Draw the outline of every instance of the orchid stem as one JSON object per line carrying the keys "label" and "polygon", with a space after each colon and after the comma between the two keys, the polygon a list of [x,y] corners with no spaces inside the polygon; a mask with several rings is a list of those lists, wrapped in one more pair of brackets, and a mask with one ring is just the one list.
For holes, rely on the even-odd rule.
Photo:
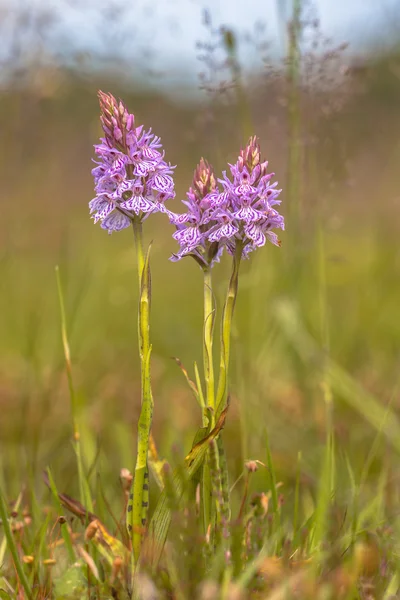
{"label": "orchid stem", "polygon": [[138,423],[137,446],[137,454],[135,472],[127,509],[127,517],[128,529],[132,543],[133,557],[136,565],[139,557],[147,518],[149,499],[149,485],[147,461],[152,420],[153,408],[153,400],[151,388],[150,369],[150,357],[151,353],[149,320],[150,312],[150,283],[149,250],[145,258],[143,247],[142,224],[134,220],[133,226],[138,268],[139,290],[138,327],[139,351],[141,366],[141,409]]}
{"label": "orchid stem", "polygon": [[214,377],[213,354],[213,343],[214,321],[215,313],[213,305],[213,298],[212,283],[211,268],[208,267],[204,269],[204,336],[203,345],[204,367],[206,386],[206,394],[207,404],[213,411],[215,414],[215,388]]}
{"label": "orchid stem", "polygon": [[[238,277],[243,247],[243,243],[237,239],[231,275],[222,316],[219,381],[216,398],[216,420],[228,403],[228,383],[230,352],[231,331],[233,315],[235,306],[238,288]],[[221,478],[221,496],[220,511],[222,527],[222,539],[224,547],[225,561],[230,562],[231,553],[230,550],[230,536],[229,532],[230,510],[229,480],[227,463],[223,443],[221,436],[217,439],[218,451],[218,459]]]}
{"label": "orchid stem", "polygon": [[[211,429],[215,423],[215,389],[213,355],[213,339],[215,314],[213,298],[211,267],[208,266],[203,268],[204,276],[203,287],[204,293],[204,317],[203,340],[203,354],[204,372],[206,395],[206,405],[209,409],[208,415]],[[205,533],[210,526],[210,542],[213,546],[214,541],[216,512],[218,509],[216,493],[219,486],[216,483],[219,471],[218,458],[218,454],[215,440],[213,440],[207,454],[209,467],[204,466],[202,472],[202,498]]]}
{"label": "orchid stem", "polygon": [[216,420],[226,405],[228,394],[228,381],[230,354],[231,330],[233,316],[238,288],[238,278],[243,246],[242,241],[236,240],[236,247],[233,262],[232,271],[227,294],[223,310],[221,334],[221,346],[220,365],[219,378],[216,399]]}

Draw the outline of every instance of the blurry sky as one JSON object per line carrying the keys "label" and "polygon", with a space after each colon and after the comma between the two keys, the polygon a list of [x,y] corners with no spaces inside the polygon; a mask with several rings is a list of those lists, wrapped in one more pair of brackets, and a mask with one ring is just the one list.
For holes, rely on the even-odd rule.
{"label": "blurry sky", "polygon": [[[208,9],[214,28],[224,25],[231,27],[241,35],[240,56],[246,67],[257,68],[260,55],[254,43],[244,42],[246,33],[258,43],[270,41],[269,56],[276,57],[284,52],[286,40],[285,22],[290,16],[291,0],[49,0],[0,0],[1,37],[0,48],[0,59],[9,61],[16,52],[28,59],[41,53],[45,60],[70,61],[72,56],[79,57],[84,68],[120,60],[128,61],[130,74],[154,87],[194,84],[201,66],[197,58],[200,52],[196,45],[197,41],[210,42],[210,31],[204,25],[204,8]],[[306,8],[306,15],[319,17],[323,34],[332,37],[334,43],[348,42],[353,53],[362,54],[371,42],[383,45],[389,40],[400,39],[400,0],[314,0],[312,9]],[[256,23],[264,25],[265,29],[255,29]]]}

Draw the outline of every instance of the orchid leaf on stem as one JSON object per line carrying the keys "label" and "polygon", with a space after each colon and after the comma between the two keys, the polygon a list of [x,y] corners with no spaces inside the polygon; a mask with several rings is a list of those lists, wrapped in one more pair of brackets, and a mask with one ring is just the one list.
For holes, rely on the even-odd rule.
{"label": "orchid leaf on stem", "polygon": [[[140,562],[147,559],[155,570],[159,562],[168,533],[168,531],[171,521],[171,512],[168,501],[167,493],[165,489],[160,496],[151,520],[149,526]],[[199,430],[196,436],[191,450],[185,459],[184,466],[184,472],[189,480],[193,479],[198,470],[202,465],[207,453],[210,444],[220,433],[224,426],[227,412],[227,408],[222,412],[215,426],[209,433],[205,434],[204,429]],[[182,498],[184,490],[184,483],[181,472],[181,468],[176,468],[172,475],[172,481],[174,486],[175,496],[178,499]]]}
{"label": "orchid leaf on stem", "polygon": [[198,388],[193,380],[191,380],[187,370],[179,358],[175,357],[173,357],[173,358],[179,367],[182,372],[189,387],[192,391],[195,398],[199,404],[202,409],[203,405],[201,401],[199,392]]}
{"label": "orchid leaf on stem", "polygon": [[150,367],[151,346],[149,336],[149,321],[151,297],[151,278],[149,260],[151,247],[150,245],[145,258],[142,263],[142,227],[133,225],[136,242],[139,268],[143,264],[140,280],[140,292],[138,321],[139,327],[139,342],[142,376],[142,402],[138,425],[137,457],[132,488],[127,507],[127,522],[132,541],[133,555],[136,563],[139,557],[141,546],[146,524],[149,500],[149,488],[148,457],[153,410],[153,400],[151,388]]}

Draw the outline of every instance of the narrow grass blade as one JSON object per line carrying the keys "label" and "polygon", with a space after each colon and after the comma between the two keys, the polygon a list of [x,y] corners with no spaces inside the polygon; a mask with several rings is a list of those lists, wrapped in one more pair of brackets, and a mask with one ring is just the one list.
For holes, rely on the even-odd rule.
{"label": "narrow grass blade", "polygon": [[298,538],[298,534],[300,506],[299,499],[300,501],[300,488],[301,466],[301,460],[302,456],[300,451],[298,454],[298,460],[296,478],[295,490],[294,505],[293,528],[293,543],[295,547]]}
{"label": "narrow grass blade", "polygon": [[[195,361],[194,363],[195,377],[196,381],[197,389],[199,395],[199,399],[201,407],[204,409],[206,405],[203,391],[201,381],[200,375],[197,363]],[[205,425],[204,421],[203,420],[203,425]]]}
{"label": "narrow grass blade", "polygon": [[183,374],[188,385],[192,391],[195,398],[202,409],[204,406],[201,401],[198,389],[195,383],[190,378],[186,368],[184,366],[180,359],[176,357],[173,357],[173,358],[179,367]]}
{"label": "narrow grass blade", "polygon": [[[90,511],[87,510],[79,501],[64,493],[58,493],[58,497],[62,505],[73,514],[79,518],[82,522],[86,522],[91,521],[97,519],[97,516]],[[51,488],[47,472],[44,472],[44,480],[47,486]]]}
{"label": "narrow grass blade", "polygon": [[[76,561],[76,556],[74,551],[70,534],[66,523],[61,524],[61,533],[70,559],[72,563]],[[57,506],[59,517],[63,516],[62,505],[57,488],[51,473],[50,469],[48,467],[47,471],[48,483],[54,500]]]}
{"label": "narrow grass blade", "polygon": [[395,450],[400,453],[400,420],[389,406],[383,406],[373,395],[369,393],[342,368],[334,361],[328,357],[324,356],[322,351],[303,325],[295,305],[290,301],[285,300],[278,303],[274,312],[283,331],[303,361],[324,369],[324,379],[331,388],[332,392],[342,397],[352,409],[357,412],[375,429],[382,432]]}
{"label": "narrow grass blade", "polygon": [[200,487],[201,493],[200,504],[202,513],[203,527],[204,536],[207,532],[208,526],[212,521],[212,500],[213,502],[212,491],[211,476],[210,469],[208,461],[205,460],[201,468],[200,482],[201,488]]}
{"label": "narrow grass blade", "polygon": [[334,477],[334,444],[332,432],[328,431],[325,453],[319,483],[319,488],[313,526],[313,531],[311,545],[311,551],[318,551],[322,542],[325,538],[329,520],[329,511],[333,492],[332,481]]}
{"label": "narrow grass blade", "polygon": [[272,459],[269,442],[268,435],[266,431],[266,445],[267,463],[271,495],[271,501],[273,513],[273,531],[275,532],[279,530],[280,526],[280,512],[278,496],[277,487],[277,482],[276,475]]}
{"label": "narrow grass blade", "polygon": [[18,553],[15,541],[9,522],[8,512],[2,491],[0,489],[0,515],[6,539],[7,539],[7,544],[12,556],[15,568],[17,572],[20,582],[24,589],[28,599],[32,599],[32,590],[22,562]]}
{"label": "narrow grass blade", "polygon": [[93,510],[92,502],[88,482],[84,474],[81,447],[80,434],[78,420],[78,412],[77,399],[73,382],[71,358],[67,332],[67,328],[65,306],[60,274],[58,265],[56,267],[56,275],[61,321],[61,332],[69,390],[70,394],[72,420],[73,422],[73,433],[74,447],[76,455],[80,494],[80,499],[82,503],[86,505],[89,511]]}
{"label": "narrow grass blade", "polygon": [[225,450],[223,445],[222,438],[221,434],[217,439],[218,450],[219,454],[219,459],[221,474],[221,483],[222,501],[221,514],[224,522],[226,526],[227,526],[231,516],[230,503],[229,475],[228,471],[228,467]]}

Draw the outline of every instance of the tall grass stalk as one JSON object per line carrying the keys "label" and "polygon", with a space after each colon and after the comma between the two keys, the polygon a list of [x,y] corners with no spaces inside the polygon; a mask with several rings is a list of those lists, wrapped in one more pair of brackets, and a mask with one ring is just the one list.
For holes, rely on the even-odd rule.
{"label": "tall grass stalk", "polygon": [[[272,515],[273,519],[272,524],[272,537],[276,539],[276,533],[280,533],[281,525],[281,519],[279,502],[278,491],[278,485],[274,464],[273,462],[270,448],[268,432],[266,431],[266,455],[267,460],[266,464],[268,472],[269,481],[270,485]],[[276,547],[274,552],[278,552],[281,548]]]}
{"label": "tall grass stalk", "polygon": [[320,552],[322,543],[326,536],[329,525],[330,510],[334,492],[335,492],[335,452],[333,422],[333,401],[329,386],[326,386],[324,390],[324,397],[326,409],[326,441],[325,452],[319,482],[319,487],[313,526],[313,533],[311,539],[311,552],[315,551]]}
{"label": "tall grass stalk", "polygon": [[[288,147],[287,180],[286,195],[289,214],[288,222],[291,232],[292,243],[296,245],[298,233],[299,233],[301,172],[301,120],[299,87],[300,79],[301,53],[300,48],[302,0],[293,0],[292,7],[292,17],[288,24],[287,72],[288,88],[288,133],[289,143]],[[296,252],[293,256],[297,256]]]}
{"label": "tall grass stalk", "polygon": [[84,472],[82,456],[81,439],[79,424],[77,397],[74,386],[72,374],[72,367],[70,350],[67,332],[67,325],[64,298],[61,281],[59,267],[56,265],[56,276],[60,310],[61,322],[61,331],[64,354],[70,398],[73,429],[73,442],[77,463],[79,488],[81,501],[88,511],[93,511],[92,501],[88,482]]}
{"label": "tall grass stalk", "polygon": [[244,143],[254,134],[254,130],[252,120],[251,109],[243,82],[242,70],[240,64],[237,48],[237,42],[236,37],[232,30],[228,29],[225,29],[223,39],[224,46],[229,58],[229,63],[233,82],[235,86],[239,117],[239,121],[241,125],[243,142]]}
{"label": "tall grass stalk", "polygon": [[[71,563],[75,562],[76,558],[75,553],[73,548],[71,536],[68,528],[68,524],[65,522],[61,523],[60,521],[61,532],[68,554]],[[59,517],[62,517],[64,513],[59,497],[57,488],[49,468],[47,468],[47,475],[49,480],[49,484],[54,501],[57,507]]]}

